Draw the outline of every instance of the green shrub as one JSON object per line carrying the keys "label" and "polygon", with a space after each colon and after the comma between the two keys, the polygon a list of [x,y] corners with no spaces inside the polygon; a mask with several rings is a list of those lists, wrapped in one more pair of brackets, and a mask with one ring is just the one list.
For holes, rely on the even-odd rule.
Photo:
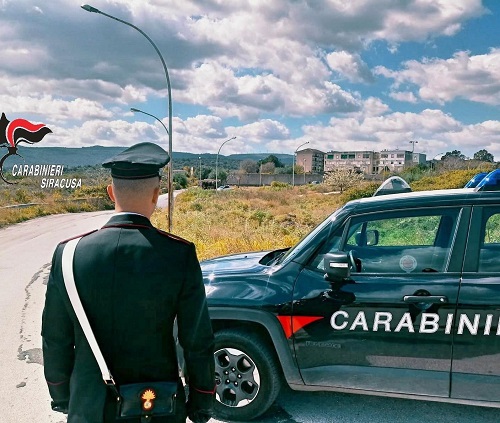
{"label": "green shrub", "polygon": [[29,202],[30,200],[30,196],[26,190],[24,189],[18,189],[15,194],[15,201],[19,204],[25,204]]}
{"label": "green shrub", "polygon": [[261,226],[262,225],[264,221],[269,220],[271,219],[271,215],[269,212],[262,210],[256,210],[250,215],[250,219],[257,221],[259,226]]}
{"label": "green shrub", "polygon": [[203,209],[203,205],[201,203],[197,202],[193,202],[191,206],[191,209],[194,211],[202,211]]}
{"label": "green shrub", "polygon": [[291,188],[291,185],[287,183],[283,182],[276,181],[272,181],[271,186],[271,188],[278,189],[286,189]]}
{"label": "green shrub", "polygon": [[358,187],[353,187],[348,189],[340,195],[340,199],[343,203],[360,198],[371,197],[380,185],[381,184],[373,182],[370,182],[362,184]]}
{"label": "green shrub", "polygon": [[173,184],[175,185],[175,189],[183,189],[188,187],[188,182],[189,184],[188,178],[185,173],[174,173],[173,178]]}

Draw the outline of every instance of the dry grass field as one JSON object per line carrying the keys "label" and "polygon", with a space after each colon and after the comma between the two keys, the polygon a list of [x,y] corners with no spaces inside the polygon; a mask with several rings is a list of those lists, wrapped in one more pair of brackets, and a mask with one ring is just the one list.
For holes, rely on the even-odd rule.
{"label": "dry grass field", "polygon": [[86,185],[76,190],[62,189],[41,189],[39,179],[26,177],[18,180],[16,184],[0,183],[0,228],[6,226],[39,217],[55,214],[83,212],[109,209],[114,206],[106,194],[106,183],[95,178],[88,178]]}
{"label": "dry grass field", "polygon": [[[205,259],[221,255],[249,251],[268,250],[289,247],[295,244],[341,204],[338,194],[325,194],[313,188],[280,187],[238,188],[224,191],[202,190],[198,188],[191,188],[176,197],[173,225],[174,233],[195,243],[199,259]],[[154,224],[163,229],[167,228],[167,216],[165,210],[157,210],[152,219]]]}

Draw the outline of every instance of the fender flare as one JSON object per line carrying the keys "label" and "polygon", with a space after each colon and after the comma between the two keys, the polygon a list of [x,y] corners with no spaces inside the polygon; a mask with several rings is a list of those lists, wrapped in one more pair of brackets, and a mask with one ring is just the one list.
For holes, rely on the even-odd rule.
{"label": "fender flare", "polygon": [[290,349],[282,327],[275,315],[269,312],[247,308],[227,307],[209,307],[209,312],[211,320],[226,320],[233,321],[237,320],[256,323],[261,326],[267,331],[269,335],[281,366],[286,380],[288,384],[303,385],[304,384],[294,357]]}

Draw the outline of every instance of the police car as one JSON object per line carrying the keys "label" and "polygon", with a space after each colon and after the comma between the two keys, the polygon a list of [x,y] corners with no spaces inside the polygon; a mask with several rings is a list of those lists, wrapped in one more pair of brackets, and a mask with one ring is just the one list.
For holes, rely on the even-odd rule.
{"label": "police car", "polygon": [[390,194],[351,201],[336,211],[295,246],[287,250],[230,255],[201,262],[216,342],[216,414],[220,419],[247,421],[265,412],[277,397],[281,384],[286,383],[294,390],[326,390],[500,407],[500,193],[483,189],[464,189]]}

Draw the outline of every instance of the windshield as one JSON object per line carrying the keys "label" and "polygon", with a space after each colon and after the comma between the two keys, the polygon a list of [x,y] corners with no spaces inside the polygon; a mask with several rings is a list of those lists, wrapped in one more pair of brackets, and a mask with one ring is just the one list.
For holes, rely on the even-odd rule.
{"label": "windshield", "polygon": [[300,253],[303,249],[307,247],[312,240],[326,227],[336,220],[338,215],[342,209],[336,211],[321,223],[307,235],[297,244],[286,252],[276,263],[282,265],[287,263]]}

